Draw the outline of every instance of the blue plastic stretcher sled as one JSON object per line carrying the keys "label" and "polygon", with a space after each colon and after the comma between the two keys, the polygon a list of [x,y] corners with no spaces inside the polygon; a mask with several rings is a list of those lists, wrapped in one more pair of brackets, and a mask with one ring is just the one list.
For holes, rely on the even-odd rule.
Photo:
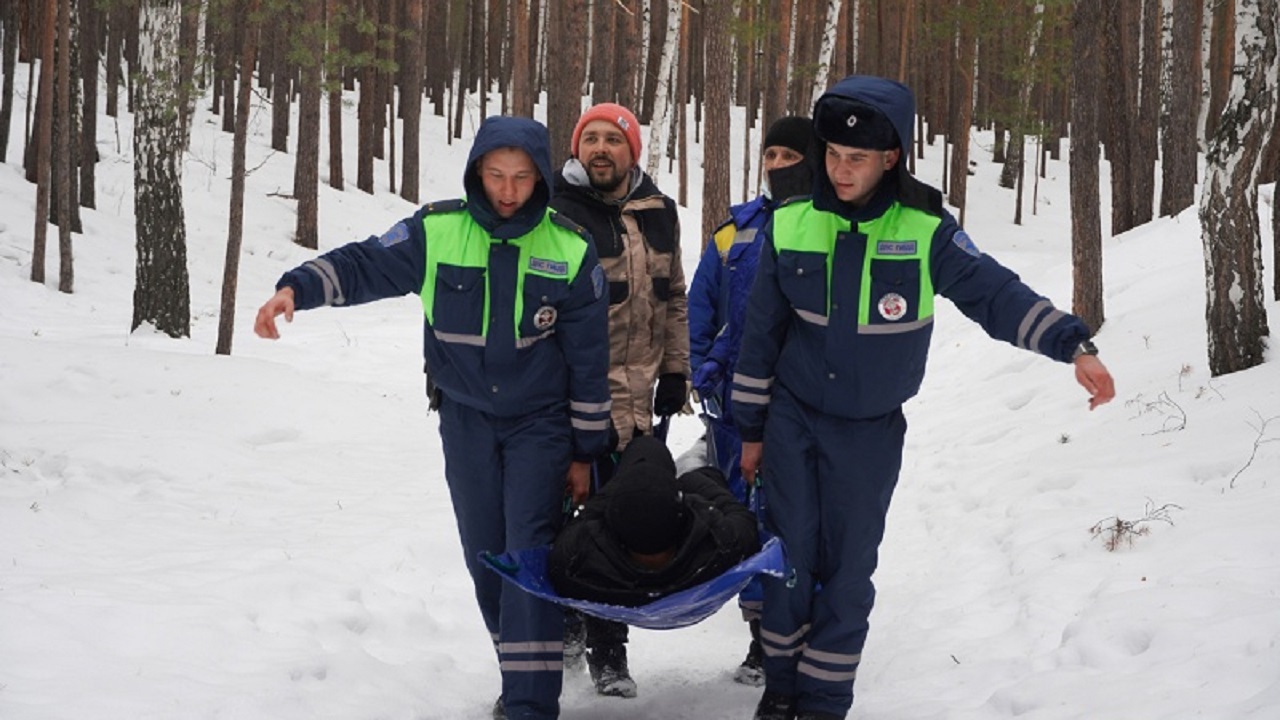
{"label": "blue plastic stretcher sled", "polygon": [[715,578],[693,587],[658,599],[643,606],[626,607],[563,597],[556,593],[547,575],[548,546],[500,554],[482,553],[481,557],[488,567],[522,590],[548,601],[573,608],[593,616],[650,629],[674,629],[698,623],[713,614],[725,603],[736,596],[756,574],[761,573],[782,577],[786,563],[780,539],[770,538],[760,551]]}

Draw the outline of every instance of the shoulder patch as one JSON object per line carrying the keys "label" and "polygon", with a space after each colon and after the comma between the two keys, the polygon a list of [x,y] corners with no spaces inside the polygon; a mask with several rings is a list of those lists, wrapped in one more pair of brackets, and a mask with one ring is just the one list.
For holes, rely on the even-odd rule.
{"label": "shoulder patch", "polygon": [[980,257],[981,253],[965,230],[959,229],[954,234],[951,241],[958,247],[970,255],[976,257]]}
{"label": "shoulder patch", "polygon": [[733,243],[737,233],[737,229],[731,220],[719,226],[713,235],[713,240],[722,259],[728,252]]}
{"label": "shoulder patch", "polygon": [[398,222],[383,234],[378,240],[379,244],[388,248],[398,244],[408,239],[409,235],[408,228],[404,222]]}
{"label": "shoulder patch", "polygon": [[554,224],[574,232],[585,239],[588,237],[588,232],[585,227],[577,223],[562,213],[554,210],[550,210],[549,217]]}
{"label": "shoulder patch", "polygon": [[423,213],[426,214],[454,212],[466,209],[466,199],[452,199],[450,200],[428,202],[423,208]]}
{"label": "shoulder patch", "polygon": [[597,264],[592,270],[591,274],[592,286],[595,300],[599,300],[604,294],[606,286],[606,278],[604,268]]}

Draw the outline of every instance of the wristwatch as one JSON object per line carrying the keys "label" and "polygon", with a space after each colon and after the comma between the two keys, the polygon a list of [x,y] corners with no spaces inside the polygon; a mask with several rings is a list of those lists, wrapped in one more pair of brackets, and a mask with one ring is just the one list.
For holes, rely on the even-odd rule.
{"label": "wristwatch", "polygon": [[1074,349],[1072,356],[1072,361],[1083,355],[1090,355],[1095,356],[1099,354],[1099,351],[1096,345],[1089,339],[1085,339]]}

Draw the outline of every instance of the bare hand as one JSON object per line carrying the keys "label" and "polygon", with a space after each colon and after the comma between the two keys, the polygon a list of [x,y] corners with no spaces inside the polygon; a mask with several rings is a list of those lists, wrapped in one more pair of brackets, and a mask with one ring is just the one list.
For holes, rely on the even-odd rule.
{"label": "bare hand", "polygon": [[575,461],[571,463],[566,478],[566,491],[575,506],[584,503],[588,496],[590,487],[591,463]]}
{"label": "bare hand", "polygon": [[279,339],[279,333],[275,321],[276,317],[283,314],[287,322],[291,322],[294,312],[294,293],[292,288],[286,286],[277,291],[258,311],[255,321],[254,328],[255,333],[260,337],[268,339]]}
{"label": "bare hand", "polygon": [[741,448],[740,466],[743,477],[749,485],[754,484],[761,464],[763,453],[763,442],[743,442]]}
{"label": "bare hand", "polygon": [[1089,406],[1091,410],[1112,400],[1115,395],[1114,381],[1108,370],[1098,357],[1093,355],[1080,355],[1074,361],[1076,378],[1079,383],[1090,395]]}

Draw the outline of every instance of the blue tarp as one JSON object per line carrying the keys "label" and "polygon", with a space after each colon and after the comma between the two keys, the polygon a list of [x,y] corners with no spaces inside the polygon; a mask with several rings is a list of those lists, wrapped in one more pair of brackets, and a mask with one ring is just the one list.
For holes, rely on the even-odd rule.
{"label": "blue tarp", "polygon": [[499,554],[483,553],[480,557],[490,568],[524,591],[551,602],[570,607],[591,615],[649,629],[674,629],[698,623],[713,614],[726,602],[738,595],[755,574],[761,573],[782,577],[786,565],[781,541],[771,537],[760,551],[712,580],[638,607],[625,607],[563,597],[556,593],[547,575],[547,559],[549,546]]}

